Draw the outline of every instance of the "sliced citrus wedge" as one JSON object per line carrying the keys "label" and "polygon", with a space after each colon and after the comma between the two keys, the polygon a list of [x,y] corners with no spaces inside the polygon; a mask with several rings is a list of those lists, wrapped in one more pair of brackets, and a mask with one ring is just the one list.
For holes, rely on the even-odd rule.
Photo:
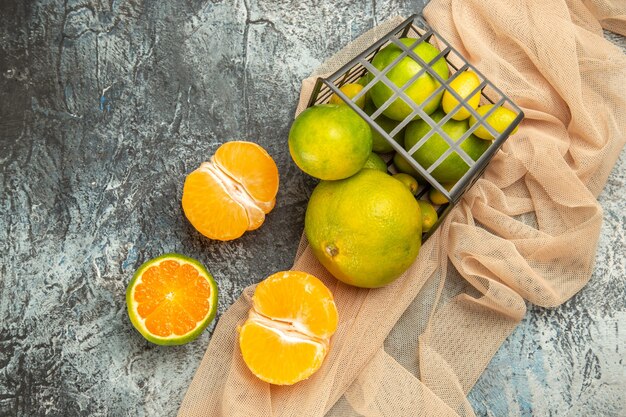
{"label": "sliced citrus wedge", "polygon": [[196,338],[214,318],[217,310],[217,286],[212,276],[202,264],[195,260],[182,255],[169,253],[145,262],[137,271],[127,287],[126,298],[128,313],[133,326],[150,342],[161,345],[178,345],[186,343]]}
{"label": "sliced citrus wedge", "polygon": [[285,271],[274,274],[258,284],[253,297],[253,304],[246,322],[241,326],[239,339],[240,347],[244,361],[253,374],[262,380],[277,385],[290,385],[308,378],[319,369],[330,348],[330,338],[336,330],[338,322],[338,315],[331,291],[317,278],[304,272],[294,271]]}

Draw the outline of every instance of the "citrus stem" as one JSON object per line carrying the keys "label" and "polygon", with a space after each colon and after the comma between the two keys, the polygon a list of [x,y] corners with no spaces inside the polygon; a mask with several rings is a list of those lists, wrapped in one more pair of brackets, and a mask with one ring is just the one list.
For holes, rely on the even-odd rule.
{"label": "citrus stem", "polygon": [[333,244],[327,244],[325,248],[326,253],[332,258],[339,254],[339,249]]}

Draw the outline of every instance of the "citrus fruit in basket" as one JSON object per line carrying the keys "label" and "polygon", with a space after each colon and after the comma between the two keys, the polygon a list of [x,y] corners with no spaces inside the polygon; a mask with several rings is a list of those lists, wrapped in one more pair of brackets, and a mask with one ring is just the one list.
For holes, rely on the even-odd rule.
{"label": "citrus fruit in basket", "polygon": [[250,142],[234,141],[225,143],[218,148],[211,161],[202,163],[198,168],[187,176],[183,187],[182,204],[185,215],[195,229],[205,236],[213,239],[225,241],[240,237],[244,232],[257,229],[265,221],[265,215],[273,209],[279,183],[278,171],[275,163],[269,154],[260,146]]}
{"label": "citrus fruit in basket", "polygon": [[311,107],[302,112],[295,120],[290,130],[288,143],[291,156],[298,167],[307,174],[323,180],[334,180],[346,178],[353,175],[361,169],[372,151],[372,136],[370,126],[359,115],[346,105],[324,104]]}
{"label": "citrus fruit in basket", "polygon": [[[373,150],[376,152],[385,153],[393,151],[393,147],[376,129],[372,128]],[[397,127],[400,122],[390,119],[381,114],[374,120],[382,129],[388,133],[390,133]],[[376,110],[376,108],[370,99],[365,104],[364,110],[368,115],[372,115]],[[405,128],[403,128],[392,138],[401,146],[403,145]]]}
{"label": "citrus fruit in basket", "polygon": [[400,153],[396,153],[393,158],[393,163],[399,172],[408,174],[416,178],[420,178],[418,171],[414,169]]}
{"label": "citrus fruit in basket", "polygon": [[377,154],[372,152],[366,161],[365,166],[364,164],[363,169],[375,169],[382,172],[387,172],[387,166],[384,160]]}
{"label": "citrus fruit in basket", "polygon": [[[478,88],[481,82],[477,75],[472,71],[467,70],[463,72],[455,77],[449,84],[449,87],[455,91],[459,96],[466,100],[466,103],[475,110],[479,104],[481,96],[480,91],[469,97],[472,92]],[[442,104],[442,110],[448,115],[460,102],[447,90],[443,93]],[[464,107],[460,107],[451,118],[455,120],[463,120],[470,117],[470,112]]]}
{"label": "citrus fruit in basket", "polygon": [[[349,99],[353,99],[362,89],[363,91],[363,85],[356,83],[348,83],[340,87],[340,91],[346,95]],[[334,93],[330,98],[329,103],[334,104],[345,104],[342,98],[336,94]],[[366,98],[366,94],[363,94],[355,103],[359,108],[363,109],[365,102]]]}
{"label": "citrus fruit in basket", "polygon": [[330,339],[338,326],[338,315],[332,293],[318,278],[304,272],[294,271],[285,271],[274,274],[258,284],[252,298],[252,305],[247,319],[239,329],[239,344],[244,361],[252,373],[263,381],[278,385],[290,385],[309,377],[320,368],[330,348]]}
{"label": "citrus fruit in basket", "polygon": [[[442,91],[432,97],[432,95],[441,84],[431,75],[425,72],[413,82],[404,88],[404,92],[417,106],[427,102],[423,110],[428,114],[432,113],[439,107],[443,93]],[[407,56],[402,59],[391,69],[386,73],[386,77],[398,87],[404,87],[423,67],[411,57]],[[372,65],[381,71],[392,63],[403,51],[400,47],[393,43],[386,46],[377,53],[372,61]],[[393,120],[402,121],[413,112],[413,108],[402,99],[398,98],[384,110],[383,114]],[[370,96],[373,102],[377,107],[381,107],[393,94],[392,89],[385,85],[383,81],[379,81],[370,89]],[[427,42],[421,42],[411,50],[428,64],[441,52],[436,47]],[[449,71],[446,61],[444,57],[430,64],[433,69],[442,79],[447,80]],[[415,43],[417,39],[403,38],[399,40],[408,48]]]}
{"label": "citrus fruit in basket", "polygon": [[393,175],[393,179],[394,178],[402,183],[408,188],[410,192],[414,195],[418,192],[419,185],[416,179],[410,175],[405,173],[398,173]]}
{"label": "citrus fruit in basket", "polygon": [[[470,166],[454,151],[431,172],[432,177],[441,183],[458,181],[468,170]],[[447,141],[436,132],[427,139],[425,143],[412,154],[413,158],[423,167],[427,169],[450,147]],[[425,135],[432,129],[425,120],[417,120],[408,124],[405,136],[405,148],[409,150]],[[475,161],[484,153],[491,143],[480,139],[471,134],[459,147],[464,151]],[[448,120],[441,128],[453,141],[459,140],[468,129],[468,120],[460,121]],[[434,122],[438,123],[445,115],[441,110],[430,115]]]}
{"label": "citrus fruit in basket", "polygon": [[[487,117],[486,122],[495,130],[499,133],[502,133],[514,120],[517,116],[515,112],[503,107],[499,107]],[[494,136],[482,125],[474,130],[473,134],[482,139],[489,140],[493,140]],[[479,115],[484,116],[493,106],[493,104],[489,104],[478,107],[476,111]],[[472,126],[477,123],[477,119],[473,116],[470,117],[469,125]],[[519,126],[516,126],[511,133],[511,135],[517,132]]]}
{"label": "citrus fruit in basket", "polygon": [[[436,205],[441,205],[446,204],[449,202],[446,196],[434,187],[429,190],[429,198],[432,203]],[[451,190],[454,185],[455,184],[442,184],[447,191]]]}
{"label": "citrus fruit in basket", "polygon": [[202,264],[195,260],[178,254],[166,254],[142,264],[128,285],[126,295],[127,308],[130,319],[135,328],[150,342],[161,345],[178,345],[186,343],[196,338],[214,318],[216,313],[218,289],[214,279]]}
{"label": "citrus fruit in basket", "polygon": [[422,216],[422,232],[428,232],[432,228],[437,221],[438,217],[437,213],[432,204],[431,204],[426,201],[422,200],[418,200],[418,204],[419,204]]}
{"label": "citrus fruit in basket", "polygon": [[347,179],[338,181],[322,181],[314,190],[309,201],[305,217],[305,233],[313,253],[324,267],[338,279],[350,285],[371,288],[384,286],[399,277],[413,262],[417,256],[421,245],[421,215],[418,203],[405,185],[390,176],[375,170],[366,169]]}

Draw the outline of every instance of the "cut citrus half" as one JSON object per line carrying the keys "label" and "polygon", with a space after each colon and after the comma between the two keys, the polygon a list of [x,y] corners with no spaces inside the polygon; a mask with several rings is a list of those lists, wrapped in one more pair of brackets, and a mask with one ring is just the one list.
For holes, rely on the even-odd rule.
{"label": "cut citrus half", "polygon": [[247,231],[256,229],[261,226],[265,219],[265,215],[273,209],[279,183],[278,169],[270,155],[260,146],[252,142],[232,141],[220,146],[213,157],[187,176],[183,189],[182,204],[185,215],[197,231],[209,238],[224,241],[235,239]]}
{"label": "cut citrus half", "polygon": [[258,284],[252,300],[253,304],[247,320],[240,328],[239,342],[244,361],[253,374],[262,380],[277,385],[290,385],[308,378],[319,369],[330,348],[330,338],[336,330],[338,322],[338,315],[332,294],[328,288],[317,278],[304,272],[294,271],[285,271],[274,274]]}
{"label": "cut citrus half", "polygon": [[136,272],[127,288],[126,297],[128,313],[132,324],[148,341],[161,345],[180,345],[195,339],[215,317],[217,306],[217,286],[213,278],[203,265],[193,259],[177,254],[169,253],[145,262]]}

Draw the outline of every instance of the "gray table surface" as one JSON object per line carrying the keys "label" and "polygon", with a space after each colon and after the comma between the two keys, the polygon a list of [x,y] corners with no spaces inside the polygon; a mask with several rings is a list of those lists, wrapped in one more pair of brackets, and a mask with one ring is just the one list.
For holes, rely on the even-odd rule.
{"label": "gray table surface", "polygon": [[[213,326],[194,342],[177,348],[150,345],[133,329],[127,317],[123,292],[134,270],[147,259],[172,250],[194,257],[208,265],[220,285],[219,313],[224,312],[246,286],[290,265],[302,229],[304,209],[315,181],[300,172],[290,160],[286,140],[301,81],[327,57],[367,29],[395,14],[409,15],[422,9],[423,1],[375,1],[364,3],[324,0],[312,2],[255,0],[231,1],[186,1],[4,0],[0,2],[0,354],[0,416],[115,416],[174,415],[209,341]],[[625,157],[621,157],[600,197],[605,219],[597,256],[597,266],[589,285],[562,307],[548,310],[530,306],[526,319],[501,348],[469,396],[479,416],[626,416],[626,367],[625,212]],[[277,161],[282,176],[277,206],[261,229],[231,243],[215,243],[201,237],[184,219],[179,203],[184,176],[211,155],[220,143],[233,139],[254,140],[266,148]]]}

